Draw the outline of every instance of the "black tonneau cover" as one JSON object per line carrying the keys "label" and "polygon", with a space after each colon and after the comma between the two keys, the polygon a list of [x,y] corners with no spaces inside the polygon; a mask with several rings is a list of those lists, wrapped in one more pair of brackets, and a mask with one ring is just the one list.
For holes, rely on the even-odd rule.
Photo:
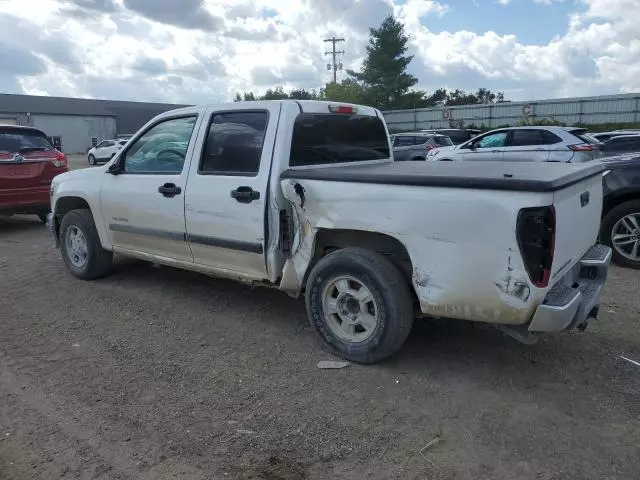
{"label": "black tonneau cover", "polygon": [[598,160],[580,164],[529,162],[492,162],[488,161],[466,162],[392,162],[368,164],[346,165],[291,168],[281,174],[281,179],[307,179],[342,182],[462,188],[538,192],[553,192],[579,182],[604,171],[604,164]]}

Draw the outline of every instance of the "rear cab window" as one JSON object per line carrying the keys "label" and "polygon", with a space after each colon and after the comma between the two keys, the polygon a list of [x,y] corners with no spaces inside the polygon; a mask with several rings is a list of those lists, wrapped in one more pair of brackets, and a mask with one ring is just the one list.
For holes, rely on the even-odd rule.
{"label": "rear cab window", "polygon": [[307,166],[362,162],[377,160],[391,160],[387,134],[382,120],[376,116],[349,114],[299,113],[294,123],[289,166]]}

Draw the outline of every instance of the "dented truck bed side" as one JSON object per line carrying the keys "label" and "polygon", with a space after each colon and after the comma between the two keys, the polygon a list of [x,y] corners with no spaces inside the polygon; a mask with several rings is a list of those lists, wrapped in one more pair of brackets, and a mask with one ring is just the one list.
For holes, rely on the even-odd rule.
{"label": "dented truck bed side", "polygon": [[[473,172],[456,172],[454,167],[438,167],[430,174],[424,170],[411,172],[417,165],[400,164],[299,170],[292,169],[284,172],[280,181],[284,197],[291,203],[294,223],[291,255],[284,267],[281,288],[295,294],[303,287],[306,273],[313,259],[316,235],[323,230],[345,230],[385,234],[400,242],[409,253],[412,270],[412,284],[422,312],[427,315],[495,323],[517,325],[528,323],[552,286],[596,241],[598,223],[592,219],[601,209],[600,169],[597,165],[590,167],[563,167],[551,173],[534,175],[528,166],[516,166],[507,172],[504,163],[497,165],[484,164],[484,174],[475,176]],[[575,215],[580,206],[558,212],[564,223],[558,230],[558,252],[552,270],[556,277],[544,288],[537,288],[529,278],[519,247],[515,229],[520,209],[560,203],[566,198],[577,199],[577,190],[588,188],[591,196],[588,214],[575,225],[581,236],[579,242],[573,239],[570,215]],[[519,186],[516,182],[521,175],[524,181]]]}

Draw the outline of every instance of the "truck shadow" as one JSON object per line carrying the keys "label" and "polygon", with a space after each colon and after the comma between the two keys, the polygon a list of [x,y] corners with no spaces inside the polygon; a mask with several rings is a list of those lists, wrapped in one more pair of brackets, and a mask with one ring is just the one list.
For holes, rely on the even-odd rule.
{"label": "truck shadow", "polygon": [[7,234],[27,231],[28,230],[44,230],[45,226],[40,221],[36,215],[24,215],[4,216],[0,215],[0,234]]}
{"label": "truck shadow", "polygon": [[[488,325],[449,319],[416,319],[413,329],[406,343],[397,354],[379,365],[386,370],[416,372],[435,369],[461,373],[485,371],[494,374],[500,371],[513,373],[514,369],[549,373],[558,367],[557,362],[566,363],[567,359],[585,356],[585,344],[580,340],[588,337],[589,333],[577,335],[562,334],[555,337],[543,338],[537,345],[523,345]],[[235,282],[168,267],[155,267],[146,262],[125,259],[119,260],[115,273],[106,282],[116,282],[128,288],[139,290],[162,291],[164,295],[175,297],[175,302],[188,304],[190,309],[207,311],[215,308],[216,312],[242,319],[243,327],[256,332],[256,342],[263,332],[276,337],[289,338],[294,344],[289,348],[296,350],[312,347],[317,356],[326,357],[327,353],[318,342],[310,344],[309,339],[315,336],[308,325],[303,298],[294,299],[281,292],[267,288],[245,286]],[[308,339],[296,346],[301,333]]]}

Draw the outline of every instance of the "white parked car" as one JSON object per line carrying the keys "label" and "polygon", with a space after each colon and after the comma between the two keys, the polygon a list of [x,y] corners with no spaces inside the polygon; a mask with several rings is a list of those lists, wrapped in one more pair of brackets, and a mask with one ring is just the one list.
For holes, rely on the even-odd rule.
{"label": "white parked car", "polygon": [[539,333],[583,328],[596,316],[611,254],[610,248],[596,244],[602,207],[602,163],[583,165],[486,162],[482,164],[394,162],[383,114],[371,107],[322,102],[281,100],[186,108],[162,113],[143,127],[106,167],[78,170],[55,177],[51,186],[52,211],[46,222],[70,274],[89,281],[108,273],[114,253],[281,290],[293,296],[304,295],[310,325],[331,350],[352,361],[371,363],[390,356],[404,344],[416,315],[457,318],[493,324],[519,339],[530,341]]}
{"label": "white parked car", "polygon": [[90,165],[96,165],[101,163],[105,163],[112,159],[122,148],[126,144],[127,140],[121,139],[114,139],[112,140],[104,140],[88,151],[88,161]]}
{"label": "white parked car", "polygon": [[586,130],[575,127],[541,126],[528,127],[503,128],[487,132],[459,145],[434,149],[428,153],[427,160],[451,161],[492,161],[580,163],[603,157],[601,143],[585,134]]}

